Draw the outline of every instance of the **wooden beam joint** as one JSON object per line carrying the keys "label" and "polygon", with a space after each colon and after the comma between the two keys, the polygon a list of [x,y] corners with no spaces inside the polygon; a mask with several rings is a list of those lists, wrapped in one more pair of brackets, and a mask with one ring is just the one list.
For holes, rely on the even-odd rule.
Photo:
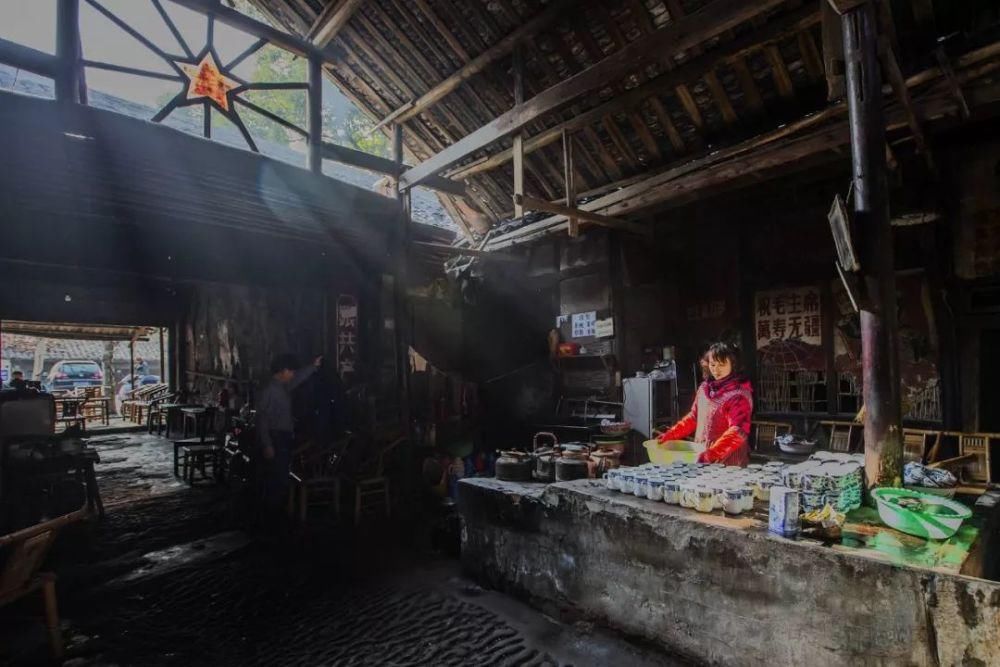
{"label": "wooden beam joint", "polygon": [[524,195],[514,195],[515,205],[520,205],[527,209],[539,211],[564,216],[568,219],[573,216],[581,221],[643,236],[650,236],[652,232],[652,227],[630,222],[616,218],[573,207],[556,204],[547,201]]}

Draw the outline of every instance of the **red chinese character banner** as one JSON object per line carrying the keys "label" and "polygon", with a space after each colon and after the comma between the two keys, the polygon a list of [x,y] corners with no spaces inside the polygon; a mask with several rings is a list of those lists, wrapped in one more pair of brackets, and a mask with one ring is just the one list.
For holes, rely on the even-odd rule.
{"label": "red chinese character banner", "polygon": [[822,337],[822,314],[819,287],[802,287],[758,292],[756,296],[755,310],[756,346],[759,351],[775,343],[792,342],[808,346],[821,346],[823,342]]}

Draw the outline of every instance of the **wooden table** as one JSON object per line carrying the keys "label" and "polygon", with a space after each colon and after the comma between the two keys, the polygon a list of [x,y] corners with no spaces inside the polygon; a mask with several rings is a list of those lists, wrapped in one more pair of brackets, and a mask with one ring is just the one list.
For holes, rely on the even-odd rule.
{"label": "wooden table", "polygon": [[[182,417],[182,410],[186,408],[194,408],[201,407],[193,404],[173,403],[161,403],[155,408],[165,413],[165,436],[170,440],[171,434],[171,425],[177,423],[178,417]],[[183,429],[183,419],[181,419],[181,425]]]}
{"label": "wooden table", "polygon": [[193,434],[196,436],[203,436],[208,425],[206,421],[210,410],[206,407],[200,406],[198,407],[182,407],[181,412],[183,416],[183,425],[182,434],[184,439],[188,438],[188,423],[192,424],[193,428]]}

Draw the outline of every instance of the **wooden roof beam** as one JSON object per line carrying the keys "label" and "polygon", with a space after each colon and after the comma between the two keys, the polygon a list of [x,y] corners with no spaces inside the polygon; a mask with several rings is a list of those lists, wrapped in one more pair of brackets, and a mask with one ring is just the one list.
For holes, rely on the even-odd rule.
{"label": "wooden roof beam", "polygon": [[515,206],[522,206],[527,209],[545,212],[570,218],[574,218],[580,221],[645,236],[652,235],[652,226],[642,225],[588,211],[578,208],[558,204],[523,195],[514,195]]}
{"label": "wooden roof beam", "polygon": [[330,0],[318,16],[312,26],[308,34],[308,40],[318,48],[323,48],[337,37],[338,33],[344,28],[361,4],[363,0]]}
{"label": "wooden roof beam", "polygon": [[440,172],[498,140],[516,132],[531,122],[589,92],[604,85],[610,80],[618,80],[645,65],[669,56],[663,49],[664,44],[670,44],[670,51],[679,52],[694,46],[781,4],[784,0],[760,0],[749,4],[742,0],[717,0],[704,8],[635,41],[591,67],[552,87],[519,105],[403,174],[400,181],[400,188],[413,187],[432,175]]}
{"label": "wooden roof beam", "polygon": [[212,16],[218,21],[231,27],[259,38],[267,39],[271,43],[302,57],[317,56],[324,60],[329,61],[328,55],[308,41],[302,39],[254,19],[216,0],[171,0],[176,4],[199,13]]}
{"label": "wooden roof beam", "polygon": [[[679,81],[694,79],[702,76],[724,62],[741,57],[757,48],[761,44],[778,39],[815,24],[821,19],[817,6],[811,4],[773,21],[751,33],[703,54],[674,69],[608,100],[544,131],[527,139],[524,148],[528,153],[559,140],[563,129],[579,129],[599,121],[606,115],[640,103],[649,97],[658,108],[654,107],[658,114],[663,111],[661,121],[670,117],[656,96],[674,88]],[[512,159],[511,150],[505,150],[467,167],[459,168],[450,176],[464,178],[496,168]],[[678,133],[673,137],[676,130],[672,123],[666,130],[675,150],[683,151],[683,141]]]}
{"label": "wooden roof beam", "polygon": [[[609,215],[630,214],[639,209],[690,196],[699,189],[753,176],[778,167],[795,165],[821,151],[838,151],[849,139],[846,120],[834,120],[846,116],[846,103],[840,102],[822,111],[775,130],[714,153],[669,168],[638,180],[634,178],[608,187],[609,193],[582,205],[589,211]],[[486,249],[500,249],[530,241],[542,235],[561,231],[569,226],[563,215],[559,214],[489,239]],[[915,104],[924,117],[936,117],[953,113],[957,103],[942,91]],[[971,67],[1000,54],[1000,41],[964,55],[960,60],[960,66]],[[945,78],[938,68],[931,68],[905,79],[907,89]],[[905,111],[895,104],[887,109],[886,121],[888,129],[897,129],[908,124]],[[985,70],[970,69],[964,79],[980,75]],[[993,95],[988,103],[996,101]]]}
{"label": "wooden roof beam", "polygon": [[927,143],[922,124],[918,116],[903,74],[898,63],[896,56],[891,47],[886,46],[882,51],[882,57],[883,67],[893,91],[901,105],[918,150],[923,156],[930,170],[935,173],[935,165]]}
{"label": "wooden roof beam", "polygon": [[[395,161],[351,148],[334,144],[324,143],[322,147],[322,158],[372,172],[390,176],[394,178],[398,177],[405,165],[401,168]],[[456,196],[467,197],[466,187],[462,183],[441,177],[434,177],[424,182],[423,186],[436,191]]]}
{"label": "wooden roof beam", "polygon": [[549,25],[566,9],[571,0],[559,0],[552,3],[543,11],[476,57],[414,101],[412,107],[396,117],[398,121],[404,121],[421,113],[438,102],[474,76],[510,53],[516,44],[533,35]]}

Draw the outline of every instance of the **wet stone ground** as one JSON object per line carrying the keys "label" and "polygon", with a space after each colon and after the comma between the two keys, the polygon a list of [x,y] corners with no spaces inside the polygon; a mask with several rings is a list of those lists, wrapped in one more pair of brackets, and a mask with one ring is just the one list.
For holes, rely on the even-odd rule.
{"label": "wet stone ground", "polygon": [[[321,520],[305,531],[282,530],[277,537],[251,530],[230,493],[222,486],[189,487],[173,478],[171,443],[146,435],[108,435],[91,439],[101,453],[99,480],[108,513],[103,522],[88,522],[62,534],[51,561],[57,573],[67,665],[652,665],[679,664],[590,625],[562,625],[503,595],[482,589],[460,575],[455,562],[432,552],[412,515],[391,521],[373,519],[360,529]],[[28,664],[45,662],[44,633],[37,605],[20,604],[0,610],[0,663]]]}

